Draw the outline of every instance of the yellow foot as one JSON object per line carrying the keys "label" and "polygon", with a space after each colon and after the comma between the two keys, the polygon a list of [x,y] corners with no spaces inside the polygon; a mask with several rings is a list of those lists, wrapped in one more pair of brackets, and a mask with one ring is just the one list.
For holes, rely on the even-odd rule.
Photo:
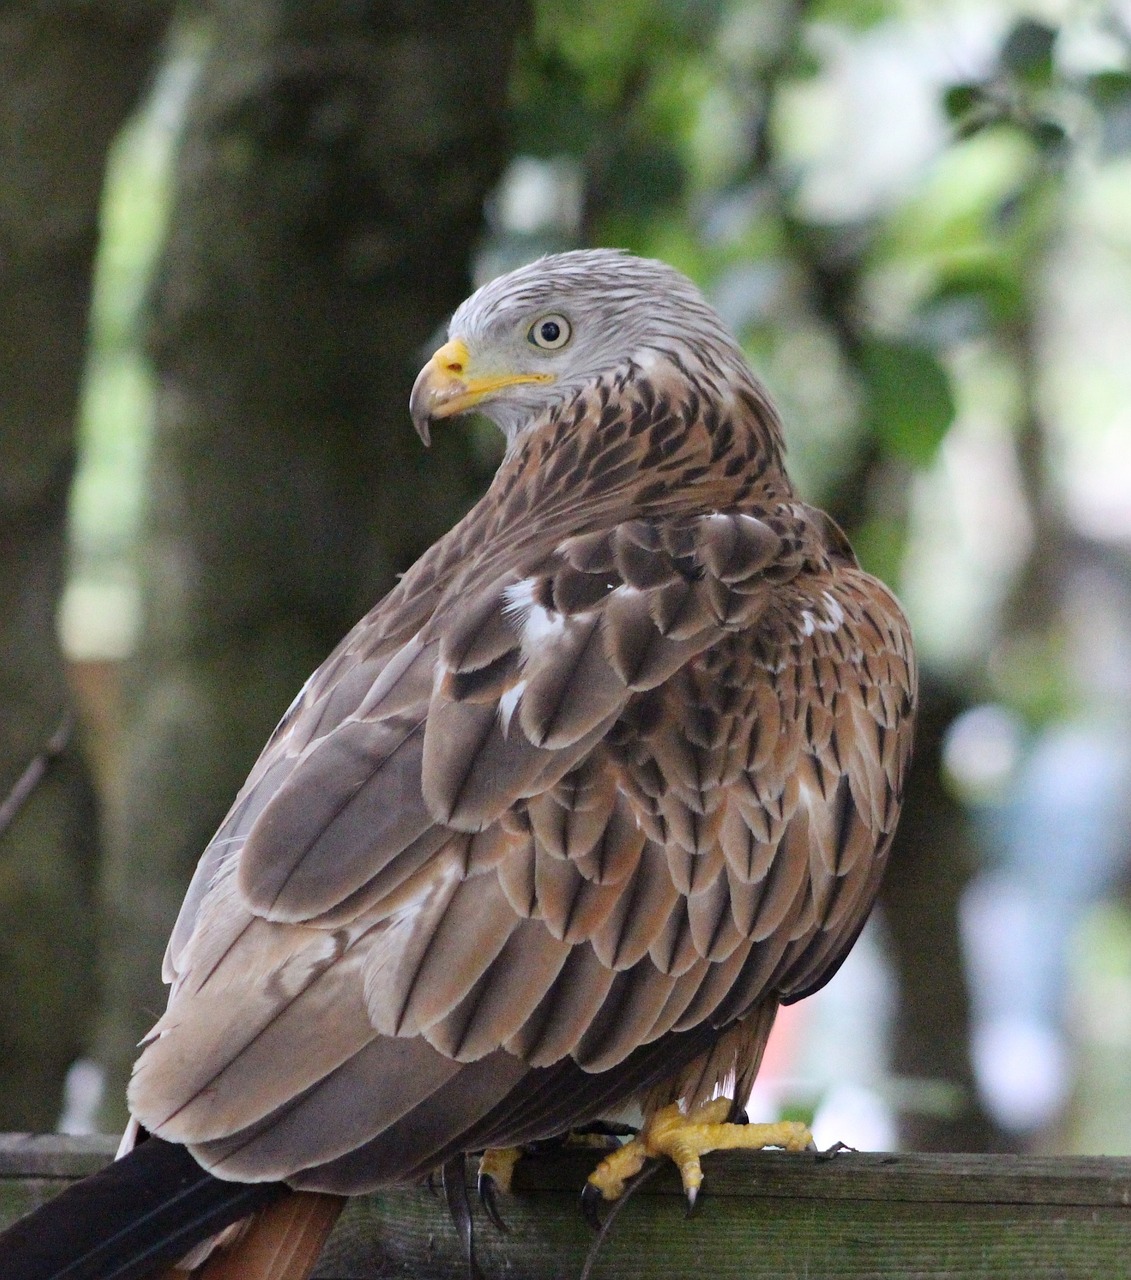
{"label": "yellow foot", "polygon": [[491,1179],[498,1191],[509,1194],[511,1190],[514,1169],[522,1155],[521,1149],[517,1147],[487,1149],[480,1159],[478,1170],[478,1179],[481,1184],[486,1179]]}
{"label": "yellow foot", "polygon": [[686,1115],[676,1103],[663,1108],[648,1118],[639,1136],[606,1157],[589,1177],[588,1184],[599,1191],[605,1200],[616,1200],[624,1191],[627,1180],[636,1175],[649,1158],[667,1156],[677,1165],[689,1203],[694,1206],[703,1178],[700,1157],[714,1150],[780,1147],[793,1151],[815,1149],[812,1136],[807,1127],[797,1122],[743,1125],[725,1122],[733,1107],[731,1099],[719,1098],[696,1107]]}

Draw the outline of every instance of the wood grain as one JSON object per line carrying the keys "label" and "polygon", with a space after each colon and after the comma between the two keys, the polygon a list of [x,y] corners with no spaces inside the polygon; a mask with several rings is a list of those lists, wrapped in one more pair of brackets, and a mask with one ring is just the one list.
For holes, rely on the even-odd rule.
{"label": "wood grain", "polygon": [[[706,1157],[704,1194],[695,1217],[686,1218],[675,1176],[665,1169],[625,1205],[592,1271],[593,1280],[639,1280],[682,1275],[759,1280],[1049,1280],[1131,1280],[1131,1159],[843,1153],[829,1160],[775,1153],[733,1153]],[[501,1204],[510,1231],[502,1236],[479,1214],[475,1229],[479,1260],[488,1280],[577,1278],[593,1239],[581,1217],[576,1198],[595,1157],[583,1151],[527,1156],[516,1170],[516,1193]],[[314,1274],[317,1280],[373,1280],[377,1277],[466,1280],[466,1263],[443,1201],[424,1187],[401,1187],[350,1201]],[[0,1135],[0,1222],[6,1223],[109,1158],[113,1140]]]}

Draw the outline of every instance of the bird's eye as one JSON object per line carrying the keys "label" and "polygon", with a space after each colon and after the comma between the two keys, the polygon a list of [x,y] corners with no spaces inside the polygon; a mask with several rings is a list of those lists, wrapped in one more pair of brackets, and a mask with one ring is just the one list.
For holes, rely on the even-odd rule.
{"label": "bird's eye", "polygon": [[528,333],[528,341],[545,350],[555,350],[564,346],[570,340],[572,329],[567,319],[561,315],[553,314],[541,318],[532,325]]}

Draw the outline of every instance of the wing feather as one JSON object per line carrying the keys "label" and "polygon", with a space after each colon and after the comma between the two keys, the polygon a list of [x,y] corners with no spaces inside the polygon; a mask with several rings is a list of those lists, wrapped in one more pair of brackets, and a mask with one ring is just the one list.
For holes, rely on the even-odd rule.
{"label": "wing feather", "polygon": [[455,530],[343,644],[295,701],[199,868],[169,952],[174,994],[136,1073],[131,1101],[146,1124],[194,1143],[204,1162],[231,1176],[287,1176],[298,1186],[347,1191],[418,1172],[472,1136],[545,1133],[642,1088],[709,1090],[719,1072],[753,1073],[778,1001],[796,998],[828,979],[858,932],[876,891],[906,772],[915,667],[895,602],[848,563],[815,560],[796,504],[763,519],[734,511],[682,517],[644,514],[567,536],[551,520],[503,543],[501,518]]}
{"label": "wing feather", "polygon": [[635,868],[640,857],[646,837],[644,830],[633,811],[626,794],[618,793],[599,839],[588,852],[572,859],[580,872],[595,883],[622,885]]}
{"label": "wing feather", "polygon": [[657,1019],[677,981],[677,975],[661,972],[647,959],[630,968],[618,972],[601,1008],[574,1049],[572,1056],[584,1070],[595,1073],[609,1070],[619,1064],[648,1039]]}
{"label": "wing feather", "polygon": [[647,952],[656,968],[662,973],[678,976],[691,968],[700,957],[697,952],[688,914],[687,898],[677,892],[675,902],[653,937]]}
{"label": "wing feather", "polygon": [[419,782],[424,736],[422,707],[418,716],[398,714],[376,724],[352,719],[314,743],[300,769],[290,774],[248,831],[239,862],[239,887],[252,909],[273,920],[304,920],[328,910],[356,890],[432,825],[432,818],[421,796]]}
{"label": "wing feather", "polygon": [[[374,1039],[317,1083],[259,1121],[222,1138],[195,1144],[194,1150],[206,1167],[222,1175],[237,1178],[251,1174],[279,1178],[294,1173],[294,1152],[303,1151],[305,1163],[321,1164],[346,1154],[414,1111],[460,1071],[460,1064],[419,1039]],[[365,1107],[357,1107],[358,1098],[365,1098]]]}
{"label": "wing feather", "polygon": [[257,1120],[325,1077],[373,1039],[374,1033],[362,996],[362,971],[366,938],[338,931],[332,933],[303,926],[283,926],[248,917],[229,901],[228,911],[243,915],[243,927],[219,961],[212,960],[206,981],[182,985],[152,1033],[129,1087],[131,1109],[170,1140],[195,1142],[220,1137]]}
{"label": "wing feather", "polygon": [[517,925],[498,954],[460,1002],[438,1022],[425,1029],[425,1037],[443,1056],[463,1062],[473,1061],[486,1055],[506,1043],[520,1030],[560,973],[572,950],[571,945],[550,935],[540,921],[524,920]]}
{"label": "wing feather", "polygon": [[520,921],[495,875],[488,873],[464,879],[453,862],[448,864],[447,878],[452,888],[435,893],[435,909],[425,905],[385,931],[381,945],[373,947],[365,970],[365,997],[374,1026],[385,1034],[410,1035],[427,1028],[448,1014],[464,997],[503,948]]}
{"label": "wing feather", "polygon": [[586,877],[572,861],[551,856],[537,847],[535,858],[535,883],[536,911],[545,927],[553,937],[569,943],[587,940],[596,933],[615,907],[622,891],[619,884],[600,884]]}
{"label": "wing feather", "polygon": [[[405,1115],[381,1131],[373,1139],[326,1163],[301,1168],[287,1178],[295,1188],[351,1194],[386,1183],[422,1177],[435,1167],[453,1136],[469,1132],[480,1118],[514,1089],[527,1074],[527,1065],[501,1050],[473,1062],[461,1064],[458,1072]],[[248,1164],[254,1169],[257,1163],[249,1158]],[[358,1109],[358,1099],[351,1104]]]}
{"label": "wing feather", "polygon": [[524,689],[518,703],[518,717],[524,733],[537,746],[552,750],[568,747],[606,721],[611,711],[619,711],[627,700],[629,691],[608,658],[602,640],[601,615],[594,609],[590,614],[576,615],[564,624],[554,644],[539,648],[530,654],[523,671]]}
{"label": "wing feather", "polygon": [[543,999],[532,1011],[524,1023],[504,1045],[507,1050],[534,1068],[549,1066],[570,1055],[603,1006],[616,975],[611,966],[604,964],[588,944],[572,947],[563,968]]}
{"label": "wing feather", "polygon": [[611,970],[630,968],[643,958],[662,933],[670,928],[670,921],[680,905],[680,895],[672,881],[664,850],[648,840],[642,847],[635,871],[624,883],[610,913],[592,940],[594,950],[601,963]]}
{"label": "wing feather", "polygon": [[609,831],[613,808],[617,800],[616,779],[601,754],[595,751],[583,764],[563,777],[557,785],[528,801],[527,809],[539,848],[553,857],[570,860],[579,865],[589,865],[589,855]]}

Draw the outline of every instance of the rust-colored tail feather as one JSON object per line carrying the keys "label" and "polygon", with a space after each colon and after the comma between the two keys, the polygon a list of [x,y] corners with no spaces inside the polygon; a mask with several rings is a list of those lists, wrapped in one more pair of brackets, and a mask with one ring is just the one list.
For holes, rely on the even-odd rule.
{"label": "rust-colored tail feather", "polygon": [[224,1234],[231,1237],[230,1244],[223,1238],[200,1265],[187,1270],[183,1264],[163,1270],[154,1280],[307,1280],[319,1259],[324,1245],[346,1202],[346,1197],[310,1192],[290,1192]]}
{"label": "rust-colored tail feather", "polygon": [[[218,1250],[195,1275],[201,1280],[306,1280],[314,1268],[326,1241],[345,1204],[345,1197],[311,1192],[294,1192],[281,1198],[253,1217],[233,1245]],[[186,1280],[186,1272],[172,1271],[168,1276]]]}

